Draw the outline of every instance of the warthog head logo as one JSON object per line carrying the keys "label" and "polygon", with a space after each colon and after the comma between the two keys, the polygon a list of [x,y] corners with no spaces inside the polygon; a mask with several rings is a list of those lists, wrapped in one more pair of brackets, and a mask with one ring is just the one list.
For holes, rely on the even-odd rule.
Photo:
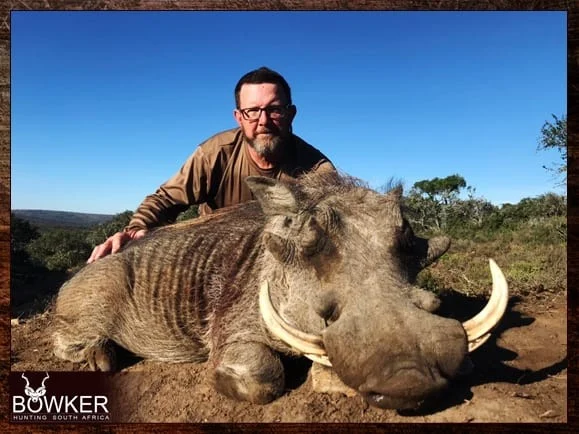
{"label": "warthog head logo", "polygon": [[25,394],[30,397],[33,402],[37,402],[40,398],[46,394],[45,382],[49,377],[48,373],[46,373],[46,377],[42,380],[41,386],[36,390],[31,387],[28,379],[23,372],[22,377],[26,382],[25,390]]}

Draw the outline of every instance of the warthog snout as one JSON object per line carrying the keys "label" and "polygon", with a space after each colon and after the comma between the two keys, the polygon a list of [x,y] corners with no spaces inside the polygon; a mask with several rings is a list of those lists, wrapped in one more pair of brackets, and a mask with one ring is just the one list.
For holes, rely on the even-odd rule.
{"label": "warthog snout", "polygon": [[[380,322],[364,317],[372,326],[363,327],[356,317],[349,318],[346,312],[324,332],[324,344],[333,368],[344,383],[356,390],[372,405],[382,408],[407,409],[419,406],[425,399],[434,396],[448,385],[449,380],[456,376],[468,352],[468,347],[466,333],[458,321],[435,316],[417,308],[407,316]],[[356,330],[356,338],[352,337],[348,330]],[[344,345],[345,335],[349,345]]]}

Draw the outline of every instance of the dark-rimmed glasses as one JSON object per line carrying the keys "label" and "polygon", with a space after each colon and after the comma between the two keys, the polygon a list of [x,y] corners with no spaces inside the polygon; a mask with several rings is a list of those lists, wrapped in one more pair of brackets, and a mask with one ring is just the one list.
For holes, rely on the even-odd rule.
{"label": "dark-rimmed glasses", "polygon": [[273,105],[262,108],[258,107],[254,107],[242,109],[239,109],[242,115],[245,120],[253,121],[257,121],[260,117],[262,111],[266,113],[269,118],[274,120],[284,118],[287,114],[290,106],[289,104],[284,106],[278,105]]}

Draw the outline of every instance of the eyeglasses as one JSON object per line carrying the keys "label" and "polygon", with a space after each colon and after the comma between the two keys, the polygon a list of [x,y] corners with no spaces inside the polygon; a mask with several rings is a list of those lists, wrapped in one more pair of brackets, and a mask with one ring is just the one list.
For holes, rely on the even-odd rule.
{"label": "eyeglasses", "polygon": [[287,115],[290,105],[283,106],[279,105],[273,105],[262,108],[254,107],[243,109],[238,109],[241,113],[245,120],[256,121],[260,118],[262,111],[266,113],[269,118],[274,120],[283,118]]}

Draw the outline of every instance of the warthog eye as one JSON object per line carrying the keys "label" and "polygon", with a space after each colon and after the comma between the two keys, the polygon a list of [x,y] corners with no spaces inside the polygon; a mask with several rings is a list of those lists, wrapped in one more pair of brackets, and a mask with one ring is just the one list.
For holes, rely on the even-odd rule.
{"label": "warthog eye", "polygon": [[331,233],[335,231],[340,227],[341,221],[340,215],[337,211],[332,208],[325,208],[318,211],[316,216],[320,223],[327,231]]}
{"label": "warthog eye", "polygon": [[293,263],[296,257],[296,247],[295,243],[279,236],[275,234],[266,232],[264,235],[264,241],[269,251],[273,254],[276,259],[282,263],[288,264]]}

